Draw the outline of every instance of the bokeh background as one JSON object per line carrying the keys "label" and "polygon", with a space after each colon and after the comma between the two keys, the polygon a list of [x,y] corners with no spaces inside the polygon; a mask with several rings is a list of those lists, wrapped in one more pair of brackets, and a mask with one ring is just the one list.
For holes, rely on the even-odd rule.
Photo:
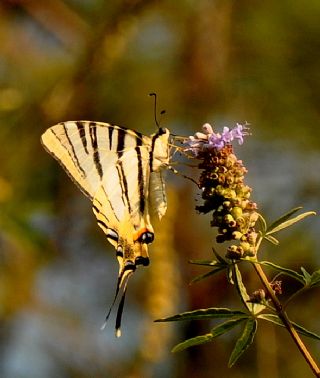
{"label": "bokeh background", "polygon": [[[101,332],[100,327],[114,294],[118,266],[112,249],[96,223],[89,203],[58,165],[40,146],[40,135],[45,129],[60,121],[78,119],[98,120],[123,125],[150,135],[155,129],[152,100],[147,94],[157,91],[160,109],[167,109],[161,123],[175,134],[192,135],[207,121],[219,128],[246,121],[250,122],[252,135],[237,152],[248,168],[247,183],[253,187],[253,197],[264,215],[271,220],[295,206],[302,205],[307,210],[319,210],[320,116],[320,1],[277,1],[179,0],[175,1],[111,0],[0,0],[0,314],[0,376],[5,378],[134,377],[233,377],[312,377],[311,372],[285,331],[261,323],[254,343],[234,368],[228,369],[226,365],[239,330],[214,342],[173,355],[169,349],[184,338],[208,332],[213,324],[209,322],[158,324],[153,319],[197,308],[213,306],[241,308],[241,304],[222,275],[190,286],[188,281],[205,270],[188,264],[189,259],[210,258],[215,232],[209,227],[210,217],[197,215],[194,209],[199,197],[192,183],[171,174],[167,174],[169,205],[168,215],[156,228],[156,241],[151,249],[151,267],[139,270],[130,282],[123,322],[123,337],[114,339],[114,316],[110,320],[105,331]],[[282,233],[280,247],[264,246],[262,257],[298,270],[302,265],[311,272],[319,266],[319,220],[314,217]],[[320,332],[320,312],[319,290],[312,290],[289,307],[289,314],[297,322],[316,332]],[[319,359],[320,344],[306,339],[313,355]],[[284,297],[296,288],[294,283],[286,280]],[[248,271],[246,279],[253,282],[252,272]]]}

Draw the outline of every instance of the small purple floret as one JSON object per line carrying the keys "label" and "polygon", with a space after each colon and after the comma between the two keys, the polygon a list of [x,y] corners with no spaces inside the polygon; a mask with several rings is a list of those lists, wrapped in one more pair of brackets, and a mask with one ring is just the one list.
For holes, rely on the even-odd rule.
{"label": "small purple floret", "polygon": [[190,136],[188,140],[185,142],[189,147],[186,149],[191,151],[196,156],[198,156],[200,152],[213,149],[219,150],[229,144],[236,139],[241,146],[244,140],[244,136],[249,135],[247,124],[243,125],[239,123],[231,130],[227,127],[224,127],[222,134],[218,133],[214,133],[211,125],[207,123],[203,125],[203,132],[197,132],[194,136]]}

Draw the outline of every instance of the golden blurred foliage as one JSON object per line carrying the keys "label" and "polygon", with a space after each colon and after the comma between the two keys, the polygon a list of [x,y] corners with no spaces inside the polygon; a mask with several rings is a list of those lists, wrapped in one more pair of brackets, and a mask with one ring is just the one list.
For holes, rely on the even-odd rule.
{"label": "golden blurred foliage", "polygon": [[[249,170],[247,177],[260,211],[271,219],[295,206],[302,205],[308,210],[319,210],[319,89],[320,1],[271,1],[267,2],[190,0],[167,1],[143,0],[104,1],[52,0],[46,2],[33,0],[1,0],[0,5],[0,308],[1,319],[0,348],[0,376],[28,378],[47,377],[200,377],[308,377],[309,371],[286,335],[263,326],[258,340],[232,370],[226,367],[234,341],[226,338],[173,356],[169,351],[176,342],[209,331],[210,323],[170,324],[152,323],[156,318],[201,307],[220,306],[240,307],[222,275],[190,286],[187,282],[204,271],[188,264],[189,259],[210,259],[214,237],[207,216],[200,217],[194,210],[200,196],[186,179],[168,174],[169,208],[165,220],[156,226],[156,239],[151,252],[151,267],[137,272],[130,287],[121,340],[114,340],[112,326],[102,333],[98,332],[106,305],[111,303],[117,272],[114,253],[97,227],[88,202],[40,145],[40,136],[45,129],[60,121],[83,119],[114,123],[132,128],[149,135],[155,130],[152,102],[148,96],[149,92],[158,92],[159,108],[167,110],[161,122],[175,134],[192,135],[207,121],[219,128],[246,121],[250,122],[252,135],[238,153]],[[319,265],[318,238],[319,220],[313,219],[283,235],[278,249],[265,248],[265,256],[294,269],[303,266],[312,272]],[[293,319],[319,332],[317,292],[315,288],[289,309]],[[310,343],[316,356],[320,345]],[[289,292],[294,284],[287,282]],[[191,167],[190,174],[197,175]]]}

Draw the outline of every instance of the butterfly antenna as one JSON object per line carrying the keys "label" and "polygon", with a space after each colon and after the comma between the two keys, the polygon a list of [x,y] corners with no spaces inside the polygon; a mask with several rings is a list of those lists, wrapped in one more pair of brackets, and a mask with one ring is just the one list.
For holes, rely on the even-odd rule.
{"label": "butterfly antenna", "polygon": [[[160,123],[157,118],[157,94],[153,92],[148,95],[150,96],[154,96],[154,116],[155,122],[158,128],[160,129]],[[161,117],[164,113],[165,115],[165,110],[162,110],[160,113],[160,119],[161,121]]]}

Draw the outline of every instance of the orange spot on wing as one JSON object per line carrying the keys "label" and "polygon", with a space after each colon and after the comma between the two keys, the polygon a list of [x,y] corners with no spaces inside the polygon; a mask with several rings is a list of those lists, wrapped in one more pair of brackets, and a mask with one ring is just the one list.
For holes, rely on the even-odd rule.
{"label": "orange spot on wing", "polygon": [[141,236],[143,234],[146,232],[154,233],[152,232],[154,231],[152,231],[147,228],[143,228],[139,230],[134,234],[133,239],[134,242],[138,241],[138,240]]}

